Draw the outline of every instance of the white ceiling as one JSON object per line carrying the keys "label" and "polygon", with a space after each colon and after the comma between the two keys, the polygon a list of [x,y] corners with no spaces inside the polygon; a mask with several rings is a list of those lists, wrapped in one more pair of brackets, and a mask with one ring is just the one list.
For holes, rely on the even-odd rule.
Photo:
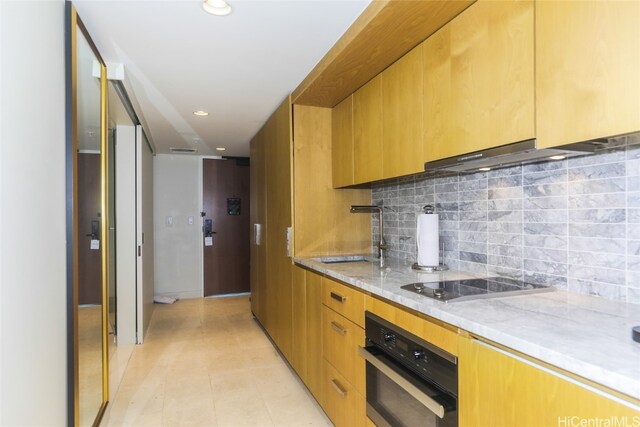
{"label": "white ceiling", "polygon": [[[74,0],[75,7],[106,62],[124,63],[125,69],[125,85],[159,153],[168,153],[170,147],[196,147],[200,155],[220,155],[214,148],[222,145],[228,149],[222,154],[232,156],[248,156],[250,140],[279,104],[306,76],[366,7],[370,0],[229,0],[234,12],[226,18],[210,15],[202,10],[200,0],[151,1],[147,0]],[[195,109],[211,112],[208,117],[196,117],[192,113]]]}

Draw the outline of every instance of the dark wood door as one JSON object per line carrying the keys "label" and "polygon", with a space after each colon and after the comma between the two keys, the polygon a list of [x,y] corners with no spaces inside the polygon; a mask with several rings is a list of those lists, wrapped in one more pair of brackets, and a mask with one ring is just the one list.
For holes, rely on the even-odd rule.
{"label": "dark wood door", "polygon": [[[102,297],[101,288],[102,265],[101,261],[102,245],[102,237],[100,233],[101,218],[100,187],[101,171],[100,154],[79,153],[77,157],[78,171],[77,175],[78,219],[78,240],[79,244],[78,255],[79,305],[94,304],[101,304]],[[92,249],[91,240],[99,240],[99,249]],[[97,226],[97,235],[95,232]]]}
{"label": "dark wood door", "polygon": [[[203,218],[203,234],[202,238],[204,265],[204,296],[248,292],[250,287],[249,253],[249,166],[248,159],[231,159],[227,160],[203,159],[203,207],[205,214]],[[207,237],[213,238],[208,242]]]}

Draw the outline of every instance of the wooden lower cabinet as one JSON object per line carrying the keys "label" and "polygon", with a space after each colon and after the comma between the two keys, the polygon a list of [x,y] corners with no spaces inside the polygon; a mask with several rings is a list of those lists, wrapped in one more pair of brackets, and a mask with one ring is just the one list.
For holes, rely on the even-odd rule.
{"label": "wooden lower cabinet", "polygon": [[327,307],[323,307],[323,341],[324,355],[325,359],[335,367],[363,395],[365,392],[365,364],[364,359],[359,356],[357,347],[365,345],[365,335],[364,330],[360,327]]}
{"label": "wooden lower cabinet", "polygon": [[336,427],[365,427],[366,409],[365,399],[346,378],[334,368],[330,363],[325,360],[324,365],[323,377],[324,409],[328,416]]}
{"label": "wooden lower cabinet", "polygon": [[306,274],[306,307],[307,311],[306,315],[307,329],[307,351],[306,355],[307,361],[307,369],[306,376],[303,380],[320,405],[324,407],[324,400],[322,383],[323,381],[323,369],[322,330],[322,313],[321,290],[321,276],[307,271]]}
{"label": "wooden lower cabinet", "polygon": [[292,273],[292,304],[293,308],[292,317],[292,349],[291,358],[289,362],[300,378],[304,381],[307,376],[307,339],[308,335],[307,330],[306,284],[306,271],[300,267],[294,266]]}
{"label": "wooden lower cabinet", "polygon": [[[599,425],[640,425],[640,412],[615,400],[601,391],[586,386],[575,380],[529,361],[510,354],[475,339],[461,338],[459,349],[459,427],[494,426],[521,427]],[[603,424],[608,419],[610,424]],[[603,420],[598,425],[597,420]]]}
{"label": "wooden lower cabinet", "polygon": [[323,304],[360,326],[364,327],[365,296],[362,292],[325,277],[322,277],[322,300]]}

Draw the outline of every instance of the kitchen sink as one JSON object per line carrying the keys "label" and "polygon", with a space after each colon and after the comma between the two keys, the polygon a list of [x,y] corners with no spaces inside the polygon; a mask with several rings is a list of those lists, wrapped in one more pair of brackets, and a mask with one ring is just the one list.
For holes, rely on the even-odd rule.
{"label": "kitchen sink", "polygon": [[365,256],[359,255],[349,255],[347,256],[331,256],[316,258],[317,261],[327,264],[338,263],[347,263],[364,262],[368,262]]}

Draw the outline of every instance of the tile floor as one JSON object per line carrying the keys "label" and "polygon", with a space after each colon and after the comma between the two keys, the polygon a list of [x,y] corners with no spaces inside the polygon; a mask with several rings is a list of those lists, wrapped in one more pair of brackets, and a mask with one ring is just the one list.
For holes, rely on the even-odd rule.
{"label": "tile floor", "polygon": [[144,344],[135,348],[119,388],[102,422],[104,426],[331,426],[330,422],[298,378],[293,374],[252,316],[248,296],[183,300],[171,305],[156,305],[147,337]]}

